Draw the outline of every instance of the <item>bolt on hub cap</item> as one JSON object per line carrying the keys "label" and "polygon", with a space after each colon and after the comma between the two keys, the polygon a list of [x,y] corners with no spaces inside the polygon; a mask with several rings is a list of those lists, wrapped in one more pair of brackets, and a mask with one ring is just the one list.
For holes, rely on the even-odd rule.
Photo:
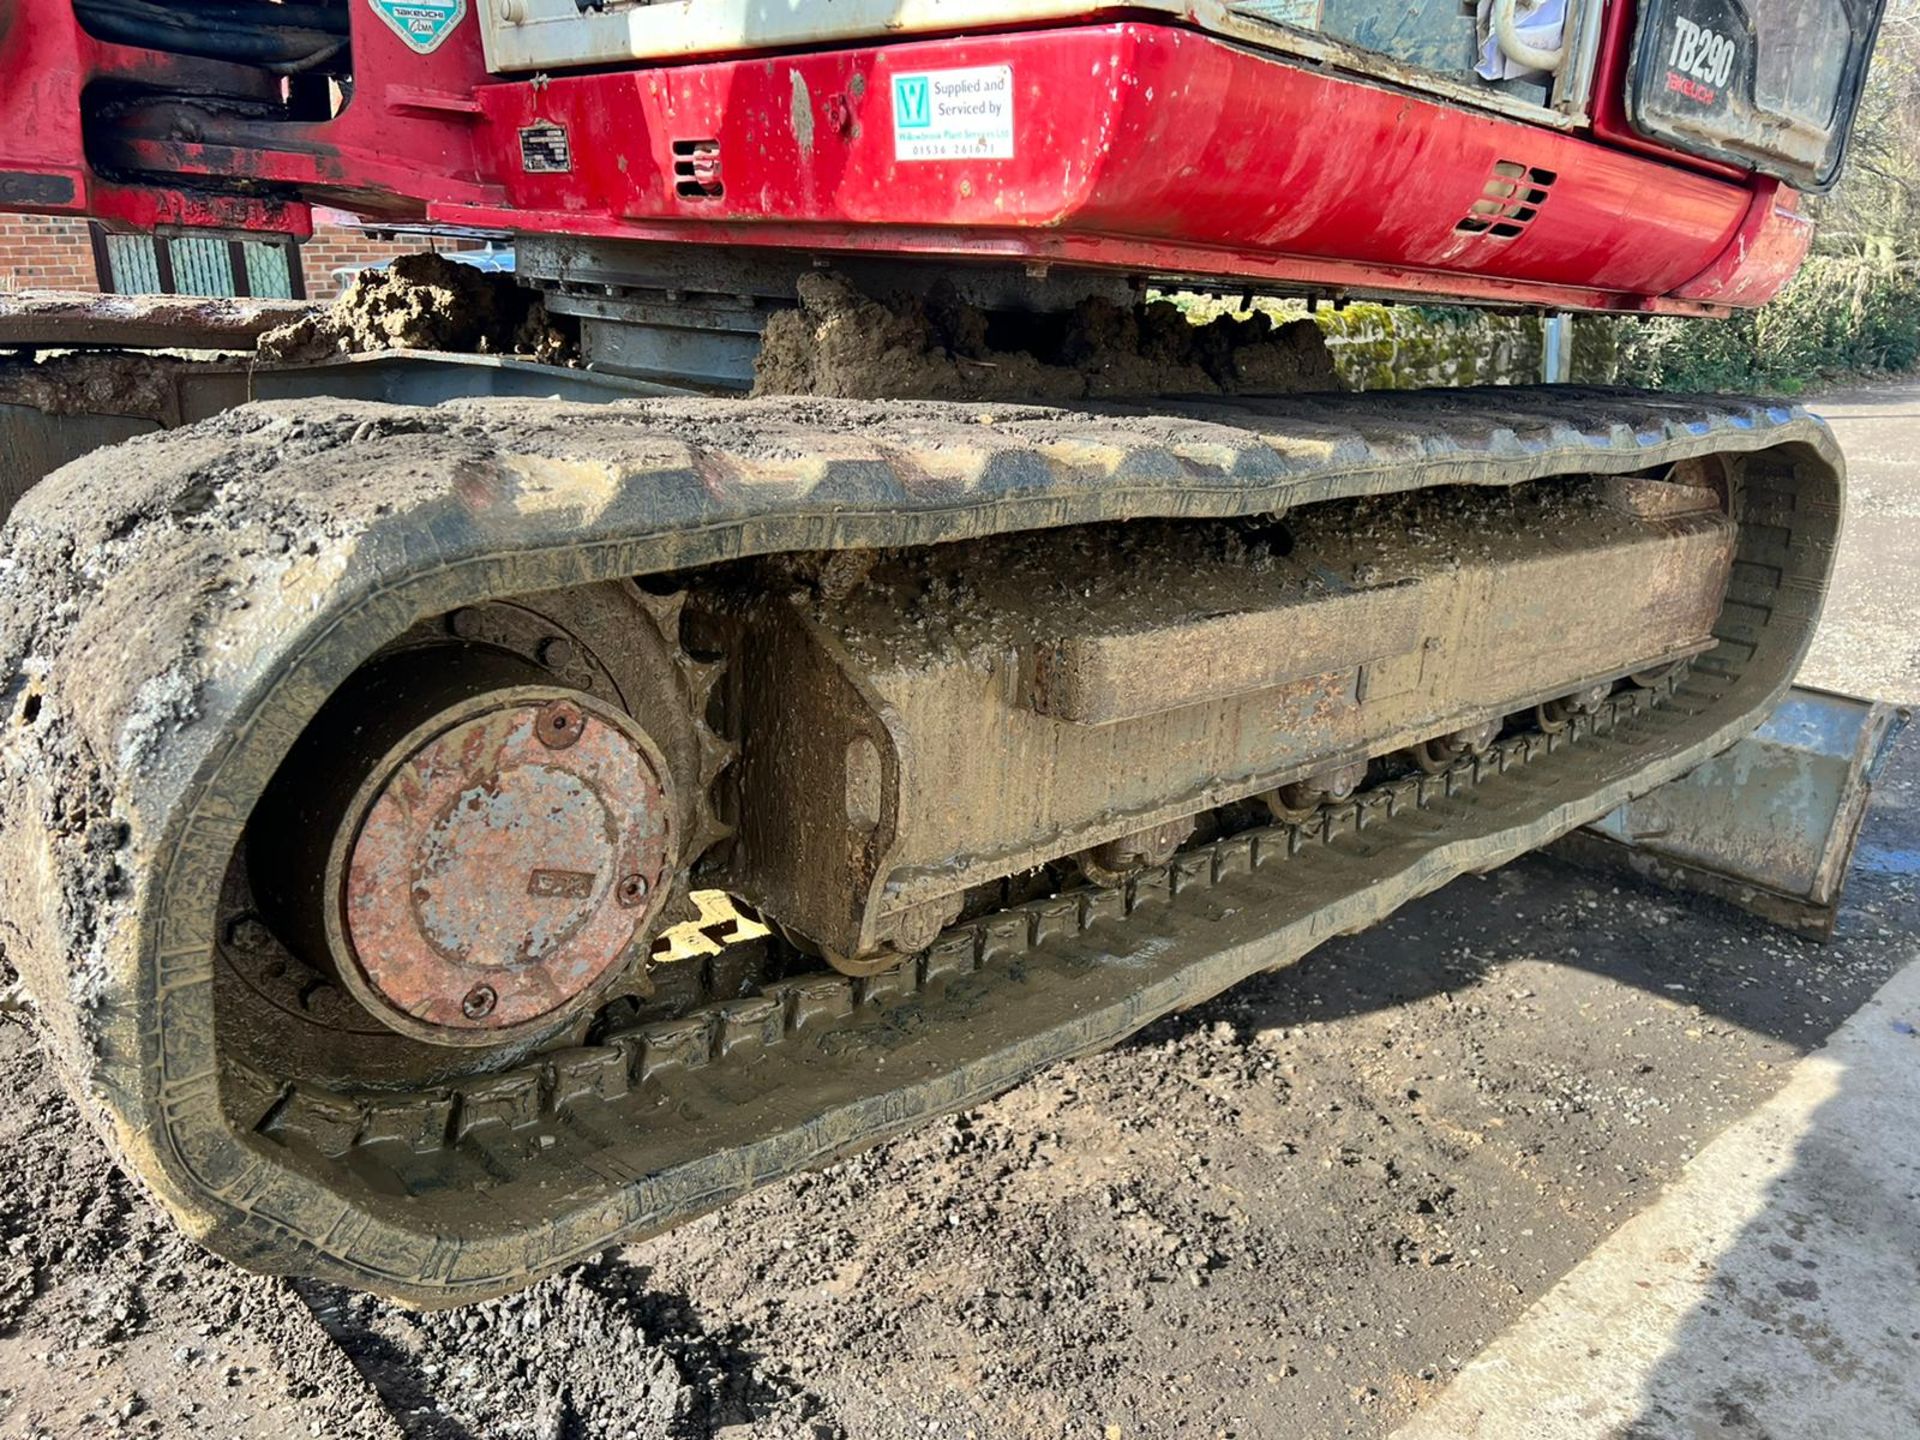
{"label": "bolt on hub cap", "polygon": [[447,1045],[498,1043],[510,1032],[545,1027],[582,1006],[622,969],[664,900],[675,848],[665,763],[629,721],[585,698],[515,690],[485,695],[451,708],[395,745],[375,767],[336,843],[329,879],[340,905],[329,926],[344,982],[369,1009],[396,1030]]}

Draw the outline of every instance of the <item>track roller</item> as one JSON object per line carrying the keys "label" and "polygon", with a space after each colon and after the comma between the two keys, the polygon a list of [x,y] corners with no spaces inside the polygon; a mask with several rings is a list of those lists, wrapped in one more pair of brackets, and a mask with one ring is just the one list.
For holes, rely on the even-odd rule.
{"label": "track roller", "polygon": [[1341,802],[1350,798],[1367,777],[1368,765],[1363,761],[1334,768],[1266,793],[1261,798],[1274,818],[1285,823],[1302,823],[1312,818],[1323,804]]}
{"label": "track roller", "polygon": [[1408,753],[1422,771],[1429,774],[1442,774],[1465,756],[1486,754],[1500,733],[1502,721],[1491,719],[1409,747]]}

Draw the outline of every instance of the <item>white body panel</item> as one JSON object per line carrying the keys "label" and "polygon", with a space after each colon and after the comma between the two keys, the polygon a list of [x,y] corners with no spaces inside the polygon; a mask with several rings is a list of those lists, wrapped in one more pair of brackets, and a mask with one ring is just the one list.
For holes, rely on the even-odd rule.
{"label": "white body panel", "polygon": [[[480,0],[480,26],[486,42],[486,64],[495,73],[695,56],[717,56],[733,50],[779,50],[884,36],[915,35],[1067,19],[1090,12],[1086,0],[825,0],[669,0],[664,4],[637,4],[632,0],[610,0],[606,10],[580,10],[577,0]],[[1171,0],[1142,0],[1133,8],[1183,13],[1186,7]]]}
{"label": "white body panel", "polygon": [[[825,0],[672,0],[654,4],[610,2],[603,11],[582,11],[576,0],[480,0],[486,62],[491,71],[499,73],[766,49],[819,46],[854,40],[1055,21],[1090,13],[1086,0]],[[1169,0],[1142,0],[1135,8],[1184,13],[1184,6]]]}

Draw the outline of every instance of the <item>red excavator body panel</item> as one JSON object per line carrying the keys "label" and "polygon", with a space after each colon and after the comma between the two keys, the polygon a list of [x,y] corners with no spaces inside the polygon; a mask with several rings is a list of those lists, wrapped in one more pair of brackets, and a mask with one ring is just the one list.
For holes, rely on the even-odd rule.
{"label": "red excavator body panel", "polygon": [[[233,66],[106,43],[83,31],[68,0],[14,0],[0,15],[0,207],[93,216],[112,224],[301,232],[310,201],[342,206],[377,221],[441,223],[538,234],[1104,268],[1168,281],[1603,311],[1702,313],[1763,302],[1794,273],[1810,239],[1791,190],[1766,177],[1516,118],[1246,48],[1179,25],[1124,20],[566,75],[501,78],[486,73],[477,25],[466,22],[429,55],[411,50],[363,4],[354,6],[352,93],[329,119],[253,118],[194,94],[240,87]],[[891,109],[897,73],[1002,68],[1015,77],[1006,145],[963,158],[903,158]]]}

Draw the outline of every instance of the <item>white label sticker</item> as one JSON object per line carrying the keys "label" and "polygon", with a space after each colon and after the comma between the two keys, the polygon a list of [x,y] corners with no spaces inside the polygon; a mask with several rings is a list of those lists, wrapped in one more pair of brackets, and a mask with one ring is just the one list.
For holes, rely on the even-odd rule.
{"label": "white label sticker", "polygon": [[966,159],[1011,159],[1014,155],[1012,66],[1001,65],[900,74],[892,77],[892,101],[896,160],[903,161]]}

